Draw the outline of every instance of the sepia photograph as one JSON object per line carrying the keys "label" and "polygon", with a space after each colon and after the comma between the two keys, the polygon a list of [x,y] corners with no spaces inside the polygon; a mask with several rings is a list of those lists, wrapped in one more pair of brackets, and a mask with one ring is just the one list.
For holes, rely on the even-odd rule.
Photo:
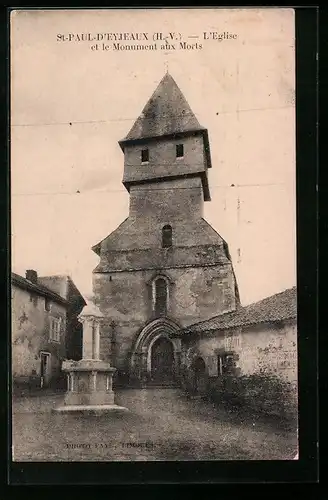
{"label": "sepia photograph", "polygon": [[296,220],[295,41],[295,14],[292,8],[244,8],[148,9],[13,10],[10,15],[11,312],[12,460],[18,462],[148,462],[157,461],[298,460],[298,382]]}

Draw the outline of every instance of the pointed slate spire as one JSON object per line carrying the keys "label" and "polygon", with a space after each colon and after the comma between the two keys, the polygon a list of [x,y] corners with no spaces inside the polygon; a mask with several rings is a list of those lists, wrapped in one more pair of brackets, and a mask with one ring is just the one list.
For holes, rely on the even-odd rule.
{"label": "pointed slate spire", "polygon": [[188,132],[206,130],[199,123],[178,86],[170,74],[167,71],[128,134],[119,144],[123,144],[130,141]]}

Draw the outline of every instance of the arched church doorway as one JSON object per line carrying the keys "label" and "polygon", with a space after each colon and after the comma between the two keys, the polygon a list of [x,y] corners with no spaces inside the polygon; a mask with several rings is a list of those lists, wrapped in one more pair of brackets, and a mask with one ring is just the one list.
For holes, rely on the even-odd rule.
{"label": "arched church doorway", "polygon": [[178,334],[180,330],[180,326],[172,320],[166,317],[161,317],[154,320],[145,325],[143,329],[139,332],[132,350],[130,369],[130,379],[144,386],[153,384],[156,385],[169,386],[174,385],[178,382],[181,350],[181,340]]}
{"label": "arched church doorway", "polygon": [[196,393],[201,394],[205,392],[206,388],[206,383],[207,379],[206,374],[206,367],[203,358],[200,357],[196,358],[196,359],[193,364],[194,382],[194,389]]}
{"label": "arched church doorway", "polygon": [[151,380],[161,385],[169,384],[174,381],[174,350],[172,342],[168,339],[164,337],[159,337],[153,344],[151,347]]}

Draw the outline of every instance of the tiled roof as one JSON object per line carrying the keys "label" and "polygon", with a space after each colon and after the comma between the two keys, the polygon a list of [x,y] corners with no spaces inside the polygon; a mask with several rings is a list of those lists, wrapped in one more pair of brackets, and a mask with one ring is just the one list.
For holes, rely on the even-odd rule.
{"label": "tiled roof", "polygon": [[192,131],[205,131],[204,127],[201,126],[178,86],[170,74],[166,73],[151,97],[148,101],[142,112],[127,135],[120,143],[137,140]]}
{"label": "tiled roof", "polygon": [[25,278],[17,274],[12,272],[11,275],[12,284],[13,284],[21,288],[35,293],[42,296],[50,298],[55,301],[60,303],[66,305],[68,304],[66,300],[58,294],[54,292],[40,283],[33,283]]}
{"label": "tiled roof", "polygon": [[193,324],[182,330],[182,333],[198,333],[215,330],[221,330],[236,327],[268,322],[272,322],[295,318],[297,317],[297,291],[295,287],[284,291],[247,306],[237,308],[235,311],[217,316],[205,321]]}

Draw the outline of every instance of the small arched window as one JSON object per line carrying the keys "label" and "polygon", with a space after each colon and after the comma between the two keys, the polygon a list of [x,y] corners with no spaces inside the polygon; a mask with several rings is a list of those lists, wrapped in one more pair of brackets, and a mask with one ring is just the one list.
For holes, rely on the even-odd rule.
{"label": "small arched window", "polygon": [[172,246],[172,227],[169,225],[165,225],[162,229],[162,246],[163,248],[167,248]]}
{"label": "small arched window", "polygon": [[155,282],[155,312],[156,316],[165,316],[167,313],[168,289],[168,285],[165,279],[163,278],[158,278]]}

